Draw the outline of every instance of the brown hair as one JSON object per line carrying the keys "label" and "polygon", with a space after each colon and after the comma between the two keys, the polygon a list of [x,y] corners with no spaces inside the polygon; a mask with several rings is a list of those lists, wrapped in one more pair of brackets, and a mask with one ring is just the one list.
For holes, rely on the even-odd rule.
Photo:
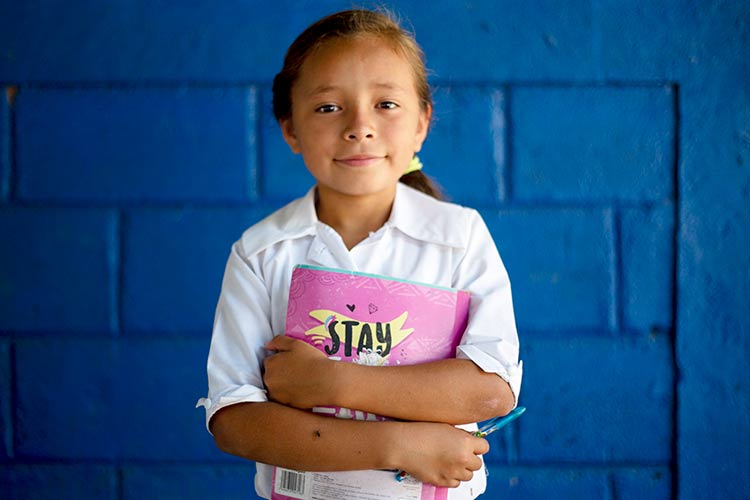
{"label": "brown hair", "polygon": [[[300,68],[309,55],[331,41],[342,38],[349,39],[368,35],[380,38],[391,44],[396,51],[410,64],[414,73],[416,88],[421,108],[425,111],[432,107],[432,99],[427,77],[427,72],[424,61],[424,54],[412,35],[401,27],[389,12],[382,13],[366,10],[347,10],[330,15],[312,24],[298,36],[289,48],[284,59],[283,68],[275,77],[273,83],[273,112],[278,121],[289,119],[292,113],[291,90],[299,75]],[[438,199],[443,199],[442,194],[433,181],[420,171],[415,171],[401,177],[399,181]]]}

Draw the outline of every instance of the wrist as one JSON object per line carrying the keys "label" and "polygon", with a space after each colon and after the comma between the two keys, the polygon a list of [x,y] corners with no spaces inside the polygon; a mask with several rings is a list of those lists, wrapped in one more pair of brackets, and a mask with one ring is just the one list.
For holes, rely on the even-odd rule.
{"label": "wrist", "polygon": [[402,470],[405,466],[405,460],[403,454],[403,443],[405,442],[407,430],[407,423],[394,421],[381,422],[384,431],[381,448],[383,455],[378,458],[382,461],[381,469],[395,469]]}
{"label": "wrist", "polygon": [[330,405],[347,408],[351,408],[350,404],[351,402],[347,396],[348,392],[347,387],[348,375],[346,374],[349,363],[333,360],[327,360],[328,363],[325,376],[327,378],[329,390],[328,397],[330,401]]}

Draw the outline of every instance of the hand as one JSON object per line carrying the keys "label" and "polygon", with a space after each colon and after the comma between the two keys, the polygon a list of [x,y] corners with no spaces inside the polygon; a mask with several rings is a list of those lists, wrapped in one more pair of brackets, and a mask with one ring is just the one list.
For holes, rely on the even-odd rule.
{"label": "hand", "polygon": [[334,377],[331,373],[334,362],[330,360],[320,351],[314,347],[302,341],[280,335],[265,344],[265,348],[276,352],[266,358],[264,362],[264,380],[270,399],[283,404],[297,408],[304,409],[331,404]]}
{"label": "hand", "polygon": [[405,434],[400,440],[404,445],[399,451],[402,455],[398,467],[417,479],[425,483],[454,488],[459,486],[460,482],[472,480],[473,473],[481,468],[482,462],[479,456],[489,452],[489,444],[485,439],[474,437],[470,433],[447,424],[436,423],[410,422],[403,427]]}

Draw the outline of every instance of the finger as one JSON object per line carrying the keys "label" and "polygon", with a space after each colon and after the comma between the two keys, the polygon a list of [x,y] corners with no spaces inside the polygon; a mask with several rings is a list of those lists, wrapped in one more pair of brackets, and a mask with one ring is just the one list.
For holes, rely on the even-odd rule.
{"label": "finger", "polygon": [[290,350],[294,340],[290,338],[283,335],[277,335],[271,340],[267,342],[264,346],[267,350],[281,351]]}
{"label": "finger", "polygon": [[474,474],[472,470],[466,469],[462,472],[458,478],[460,481],[465,482],[470,481],[473,477]]}
{"label": "finger", "polygon": [[482,438],[476,438],[474,449],[474,455],[483,455],[489,452],[490,448],[489,444],[487,440]]}
{"label": "finger", "polygon": [[467,469],[474,471],[480,470],[483,464],[483,463],[482,459],[475,455],[468,463],[467,465]]}

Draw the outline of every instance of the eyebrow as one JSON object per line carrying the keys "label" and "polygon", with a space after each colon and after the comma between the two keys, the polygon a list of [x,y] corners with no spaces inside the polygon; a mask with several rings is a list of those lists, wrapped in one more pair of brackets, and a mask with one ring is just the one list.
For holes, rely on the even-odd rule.
{"label": "eyebrow", "polygon": [[[325,84],[314,88],[305,94],[310,97],[333,92],[339,90],[341,87],[334,85],[325,85]],[[404,88],[396,83],[386,82],[381,83],[376,83],[372,86],[377,89],[382,90],[396,91],[403,92]]]}

